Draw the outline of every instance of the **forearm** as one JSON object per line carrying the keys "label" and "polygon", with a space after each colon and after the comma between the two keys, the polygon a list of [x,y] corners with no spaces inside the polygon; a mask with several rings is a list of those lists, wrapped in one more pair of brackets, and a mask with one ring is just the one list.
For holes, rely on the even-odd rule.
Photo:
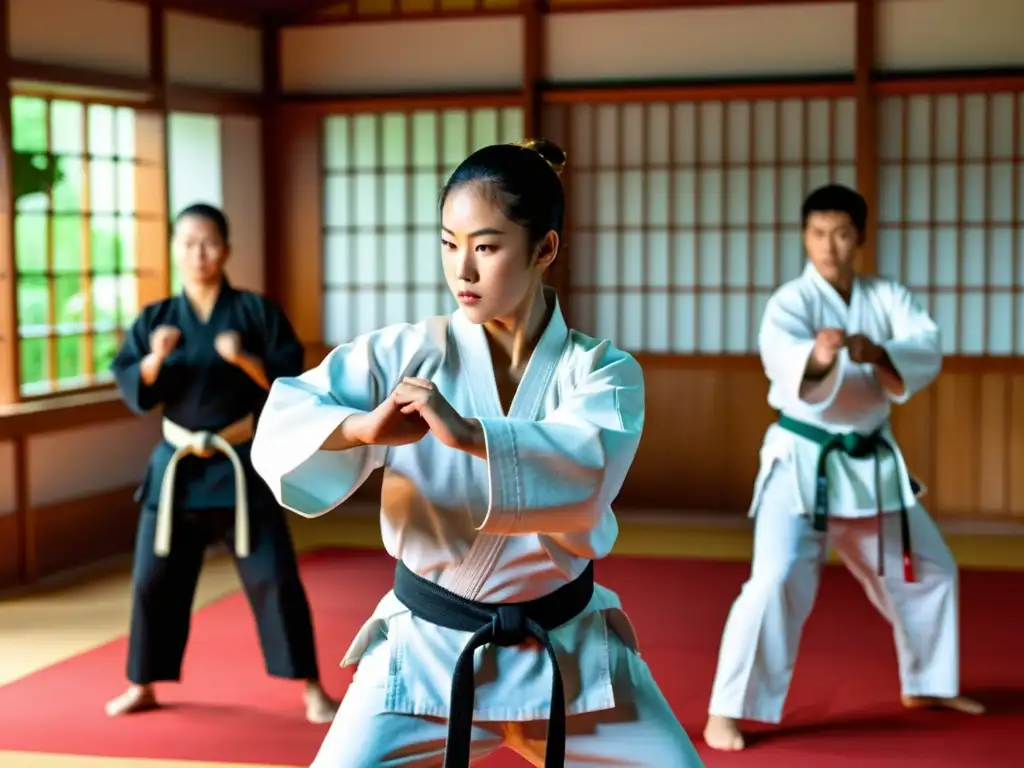
{"label": "forearm", "polygon": [[488,533],[519,534],[531,533],[558,534],[577,534],[592,530],[607,509],[609,501],[617,495],[639,443],[640,423],[628,431],[601,429],[595,425],[535,422],[514,419],[486,418],[479,421],[487,439],[487,463],[489,483],[489,506],[487,515],[479,530]]}
{"label": "forearm", "polygon": [[353,414],[344,419],[327,438],[321,446],[321,450],[336,452],[348,450],[366,445],[360,434],[365,416],[358,414]]}
{"label": "forearm", "polygon": [[265,367],[263,363],[260,359],[246,353],[240,353],[234,364],[259,386],[267,392],[270,388],[270,383],[267,377]]}
{"label": "forearm", "polygon": [[141,381],[144,386],[151,387],[156,383],[165,360],[165,358],[151,352],[144,357],[141,362],[139,368]]}
{"label": "forearm", "polygon": [[839,355],[834,356],[830,362],[823,365],[815,360],[812,354],[807,364],[804,375],[803,381],[809,383],[816,383],[825,379],[835,366]]}
{"label": "forearm", "polygon": [[906,390],[906,387],[902,377],[896,369],[889,357],[887,353],[883,352],[882,357],[874,366],[877,378],[882,387],[895,396],[902,396]]}
{"label": "forearm", "polygon": [[485,435],[482,425],[478,419],[473,418],[469,419],[465,419],[465,431],[461,438],[459,445],[459,449],[475,457],[486,461],[488,457]]}

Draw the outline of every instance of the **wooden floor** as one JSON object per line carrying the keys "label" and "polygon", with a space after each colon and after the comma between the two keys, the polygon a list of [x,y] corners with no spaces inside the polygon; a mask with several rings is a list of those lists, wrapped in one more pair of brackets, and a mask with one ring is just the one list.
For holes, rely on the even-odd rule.
{"label": "wooden floor", "polygon": [[[28,595],[0,600],[0,686],[122,636],[128,624],[129,573],[126,562],[111,564],[102,572],[77,576],[68,583],[52,585]],[[623,515],[617,554],[736,560],[749,559],[751,546],[750,522],[742,519],[650,514],[645,516]],[[949,544],[962,568],[1024,569],[1024,526],[986,526],[946,523],[942,525]],[[326,546],[380,547],[377,517],[372,510],[351,510],[346,514],[310,521],[296,520],[294,527],[297,549],[305,551]],[[83,757],[0,751],[0,766],[7,768],[212,768],[235,768],[235,764]],[[229,557],[214,553],[202,573],[196,604],[197,609],[240,588]],[[117,694],[120,681],[111,680],[111,695]]]}

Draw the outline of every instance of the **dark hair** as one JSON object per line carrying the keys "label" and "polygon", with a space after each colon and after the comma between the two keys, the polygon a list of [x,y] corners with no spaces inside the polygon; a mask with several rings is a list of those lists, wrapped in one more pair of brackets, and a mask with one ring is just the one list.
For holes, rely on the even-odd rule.
{"label": "dark hair", "polygon": [[868,212],[867,204],[863,196],[851,188],[837,184],[829,184],[816,189],[807,196],[802,207],[802,226],[806,228],[808,218],[813,213],[837,212],[848,214],[852,224],[861,235],[865,234]]}
{"label": "dark hair", "polygon": [[218,231],[225,245],[229,244],[229,224],[226,216],[220,208],[206,203],[196,203],[188,206],[178,213],[174,220],[175,229],[182,219],[189,217],[194,217],[204,219],[213,224]]}
{"label": "dark hair", "polygon": [[458,187],[474,183],[490,185],[497,194],[497,201],[508,219],[526,228],[531,248],[537,245],[552,229],[562,238],[565,215],[565,195],[559,176],[566,164],[566,156],[563,150],[554,143],[545,139],[533,139],[515,143],[487,146],[473,153],[461,163],[451,175],[440,196],[440,206],[442,210],[449,194]]}

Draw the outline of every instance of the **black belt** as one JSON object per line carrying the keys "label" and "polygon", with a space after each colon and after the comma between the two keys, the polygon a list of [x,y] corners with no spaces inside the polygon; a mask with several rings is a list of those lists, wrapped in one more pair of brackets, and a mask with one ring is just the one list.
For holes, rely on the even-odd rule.
{"label": "black belt", "polygon": [[579,615],[590,602],[594,588],[593,562],[589,563],[579,577],[550,594],[533,601],[501,604],[475,602],[461,597],[415,574],[399,560],[394,581],[394,595],[417,617],[441,627],[474,633],[457,660],[453,676],[444,768],[466,768],[469,764],[474,705],[474,651],[488,644],[508,647],[522,644],[532,637],[543,645],[552,664],[552,687],[545,761],[545,768],[563,768],[565,759],[565,704],[562,680],[556,654],[547,633]]}
{"label": "black belt", "polygon": [[[812,521],[815,530],[826,531],[828,522],[828,486],[827,461],[830,454],[837,451],[858,459],[874,457],[875,463],[875,488],[878,534],[878,571],[880,576],[884,576],[883,512],[880,471],[880,453],[884,448],[898,464],[898,457],[895,447],[883,436],[881,427],[870,434],[851,433],[841,434],[832,433],[820,427],[781,414],[778,420],[779,426],[799,436],[821,445],[816,475],[815,505]],[[904,500],[901,486],[899,493],[903,569],[906,583],[915,581],[908,512]]]}

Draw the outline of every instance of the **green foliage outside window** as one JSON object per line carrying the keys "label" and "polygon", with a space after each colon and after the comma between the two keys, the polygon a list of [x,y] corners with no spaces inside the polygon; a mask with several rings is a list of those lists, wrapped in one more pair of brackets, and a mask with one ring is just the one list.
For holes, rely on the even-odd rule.
{"label": "green foliage outside window", "polygon": [[136,314],[134,183],[134,112],[128,108],[17,96],[11,102],[15,214],[15,251],[18,279],[17,301],[22,394],[30,394],[85,385],[105,378],[123,330]]}

